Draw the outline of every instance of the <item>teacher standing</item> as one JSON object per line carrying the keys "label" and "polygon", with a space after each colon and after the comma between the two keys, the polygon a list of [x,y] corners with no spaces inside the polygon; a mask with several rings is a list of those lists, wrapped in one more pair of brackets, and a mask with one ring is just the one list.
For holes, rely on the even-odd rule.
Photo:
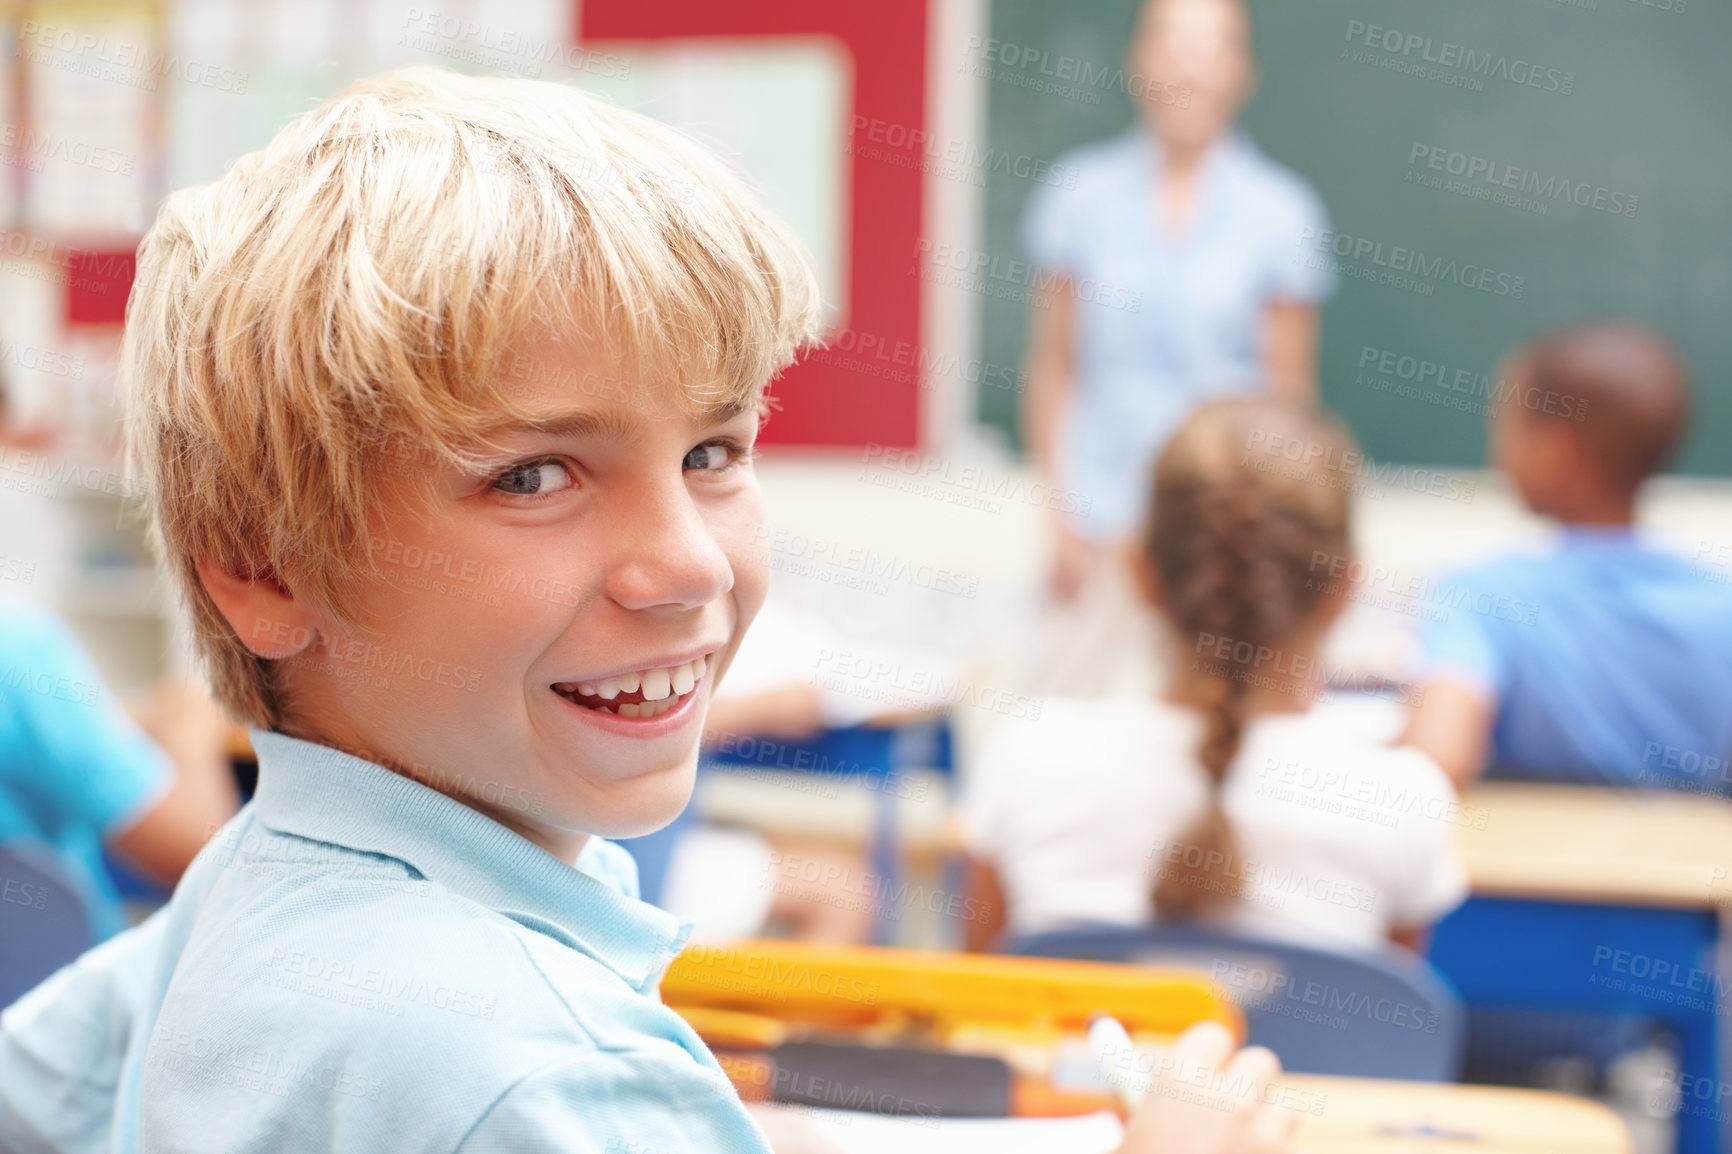
{"label": "teacher standing", "polygon": [[1330,227],[1320,198],[1303,178],[1265,157],[1234,123],[1256,85],[1249,16],[1240,0],[1147,0],[1125,58],[1126,87],[1138,105],[1139,123],[1118,139],[1078,149],[1059,160],[1078,172],[1073,186],[1042,185],[1027,206],[1021,234],[1028,257],[1044,271],[1057,274],[1031,308],[1023,433],[1041,479],[1064,490],[1073,513],[1060,513],[1050,586],[1061,601],[1089,595],[1110,575],[1114,550],[1141,520],[1152,459],[1193,407],[1218,395],[1267,391],[1307,404],[1315,398],[1320,303],[1333,289],[1333,273],[1304,263],[1301,241]]}

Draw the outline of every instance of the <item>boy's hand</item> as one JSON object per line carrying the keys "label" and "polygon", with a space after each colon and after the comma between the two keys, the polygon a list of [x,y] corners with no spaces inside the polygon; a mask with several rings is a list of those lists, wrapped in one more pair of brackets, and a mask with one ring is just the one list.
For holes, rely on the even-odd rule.
{"label": "boy's hand", "polygon": [[1231,1034],[1217,1022],[1204,1022],[1190,1028],[1178,1039],[1140,1106],[1129,1118],[1119,1154],[1278,1154],[1286,1150],[1296,1115],[1292,1110],[1265,1102],[1265,1088],[1280,1072],[1279,1060],[1265,1047],[1247,1047],[1235,1053]]}

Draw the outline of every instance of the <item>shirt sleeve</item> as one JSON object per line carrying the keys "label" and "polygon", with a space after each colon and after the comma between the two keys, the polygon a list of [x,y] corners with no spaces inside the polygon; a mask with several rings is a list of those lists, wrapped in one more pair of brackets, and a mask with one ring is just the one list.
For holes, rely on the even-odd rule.
{"label": "shirt sleeve", "polygon": [[39,1154],[109,1154],[118,1083],[134,1032],[144,1015],[167,921],[162,912],[93,949],[53,975],[0,1014],[0,1137],[0,1149]]}
{"label": "shirt sleeve", "polygon": [[1333,261],[1326,251],[1319,251],[1317,241],[1331,233],[1331,223],[1321,197],[1307,184],[1295,176],[1279,198],[1278,206],[1271,214],[1270,252],[1266,291],[1269,300],[1317,304],[1332,296],[1338,280]]}
{"label": "shirt sleeve", "polygon": [[1024,755],[1013,738],[1013,723],[1002,722],[992,729],[969,767],[969,773],[957,807],[957,829],[968,852],[982,861],[994,862],[999,858],[1007,833],[1006,825],[1016,806],[1016,782],[1020,779]]}
{"label": "shirt sleeve", "polygon": [[1453,787],[1439,766],[1417,750],[1405,748],[1391,752],[1408,763],[1402,776],[1415,783],[1420,803],[1409,807],[1403,815],[1402,844],[1408,849],[1398,874],[1390,888],[1388,914],[1392,928],[1429,927],[1460,904],[1469,894],[1470,882],[1459,848],[1459,831],[1465,816]]}
{"label": "shirt sleeve", "polygon": [[1507,672],[1507,662],[1491,631],[1492,623],[1463,605],[1445,611],[1444,619],[1428,622],[1421,632],[1422,676],[1427,681],[1453,680],[1462,681],[1493,696],[1503,696]]}
{"label": "shirt sleeve", "polygon": [[1025,205],[1020,227],[1020,239],[1025,256],[1034,265],[1042,269],[1074,276],[1079,274],[1081,263],[1076,224],[1078,190],[1057,184],[1038,183]]}
{"label": "shirt sleeve", "polygon": [[742,1154],[771,1154],[769,1145],[723,1074],[690,1058],[601,1051],[539,1071],[514,1084],[485,1114],[458,1147],[457,1154],[671,1154],[688,1151],[726,1151]]}
{"label": "shirt sleeve", "polygon": [[25,621],[9,621],[10,640],[0,693],[27,750],[16,763],[24,772],[8,780],[9,786],[28,798],[47,821],[57,824],[85,823],[105,836],[125,829],[167,791],[174,775],[166,756],[140,731],[104,686],[98,672],[65,625],[45,615]]}

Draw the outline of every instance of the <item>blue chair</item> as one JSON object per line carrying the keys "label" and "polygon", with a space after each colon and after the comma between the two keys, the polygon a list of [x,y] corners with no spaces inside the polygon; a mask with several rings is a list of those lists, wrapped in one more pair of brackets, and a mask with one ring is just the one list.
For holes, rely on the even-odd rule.
{"label": "blue chair", "polygon": [[1393,945],[1373,952],[1344,954],[1273,941],[1244,938],[1192,927],[1098,927],[1045,933],[1014,941],[1006,952],[1030,956],[1192,967],[1210,974],[1233,996],[1245,1013],[1249,1042],[1270,1048],[1292,1072],[1432,1081],[1453,1081],[1461,1066],[1465,1036],[1463,1012],[1457,996],[1422,958]]}
{"label": "blue chair", "polygon": [[[704,769],[717,771],[795,771],[830,781],[862,783],[875,793],[873,825],[869,846],[870,870],[895,892],[902,866],[896,797],[910,769],[934,770],[948,777],[954,773],[953,737],[948,718],[943,715],[890,727],[860,725],[828,730],[805,741],[744,737],[704,752]],[[874,930],[874,944],[891,945],[895,935],[894,921],[887,915],[880,918]]]}
{"label": "blue chair", "polygon": [[70,882],[51,850],[21,843],[0,846],[0,1008],[10,1004],[54,972],[96,944],[94,928],[84,898]]}

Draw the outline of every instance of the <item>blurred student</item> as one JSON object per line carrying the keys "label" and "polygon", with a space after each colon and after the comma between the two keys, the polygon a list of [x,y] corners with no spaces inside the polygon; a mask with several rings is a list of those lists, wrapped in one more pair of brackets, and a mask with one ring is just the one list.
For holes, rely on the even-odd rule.
{"label": "blurred student", "polygon": [[[164,686],[153,697],[149,719],[157,741],[146,735],[113,698],[72,632],[51,612],[30,604],[0,600],[0,844],[30,843],[52,851],[87,904],[95,933],[104,938],[125,927],[120,899],[103,863],[104,846],[146,878],[172,886],[215,828],[235,813],[239,803],[221,743],[221,719],[208,699],[187,688]],[[46,448],[52,440],[43,431],[15,432],[0,388],[0,447]]]}
{"label": "blurred student", "polygon": [[1233,124],[1257,82],[1249,14],[1241,0],[1146,0],[1123,64],[1140,122],[1118,138],[1067,153],[1056,164],[1077,181],[1037,187],[1023,218],[1023,246],[1033,264],[1063,278],[1030,309],[1024,440],[1042,480],[1077,495],[1070,511],[1059,514],[1051,586],[1061,601],[1074,598],[1110,574],[1111,546],[1133,533],[1142,515],[1148,469],[1162,445],[1195,405],[1216,396],[1264,391],[1301,403],[1314,398],[1320,303],[1333,288],[1333,272],[1300,259],[1302,239],[1329,231],[1322,200],[1304,179],[1268,158]]}
{"label": "blurred student", "polygon": [[[1142,587],[1174,635],[1166,696],[1048,701],[1037,724],[1005,722],[974,765],[963,810],[964,837],[985,868],[983,888],[1003,894],[1011,936],[1084,925],[1140,925],[1155,920],[1196,920],[1233,932],[1341,949],[1368,948],[1390,938],[1406,943],[1464,898],[1468,882],[1455,848],[1454,791],[1436,764],[1416,750],[1375,745],[1325,710],[1311,709],[1321,638],[1345,603],[1346,589],[1314,578],[1316,556],[1350,554],[1349,479],[1340,469],[1352,445],[1336,423],[1267,398],[1214,401],[1194,412],[1168,444],[1155,471],[1151,512],[1139,546]],[[1317,466],[1296,466],[1280,450],[1295,442],[1317,449]]]}
{"label": "blurred student", "polygon": [[1732,792],[1732,587],[1685,560],[1641,541],[1633,525],[1641,485],[1668,459],[1691,408],[1686,368],[1663,336],[1632,324],[1582,325],[1550,333],[1512,355],[1499,370],[1504,396],[1490,423],[1490,456],[1533,512],[1561,523],[1561,539],[1540,551],[1508,556],[1441,581],[1449,614],[1425,636],[1426,685],[1407,740],[1436,759],[1459,785],[1487,772],[1498,777]]}

